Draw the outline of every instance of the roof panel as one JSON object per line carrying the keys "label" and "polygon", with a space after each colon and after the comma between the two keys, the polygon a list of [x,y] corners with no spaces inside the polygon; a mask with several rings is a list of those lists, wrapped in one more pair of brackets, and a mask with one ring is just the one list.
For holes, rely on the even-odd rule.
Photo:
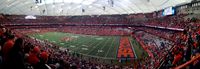
{"label": "roof panel", "polygon": [[[167,7],[174,6],[178,4],[187,3],[191,2],[191,0],[41,0],[41,2],[36,4],[35,0],[0,0],[0,13],[11,14],[15,14],[34,15],[53,15],[57,16],[62,15],[85,15],[110,14],[124,14],[139,13],[143,13],[150,12],[162,9]],[[84,11],[86,12],[82,12],[82,9],[86,10]]]}

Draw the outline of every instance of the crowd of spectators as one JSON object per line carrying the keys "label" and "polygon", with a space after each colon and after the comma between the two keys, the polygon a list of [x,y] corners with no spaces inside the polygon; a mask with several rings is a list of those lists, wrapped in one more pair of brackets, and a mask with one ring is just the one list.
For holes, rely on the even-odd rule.
{"label": "crowd of spectators", "polygon": [[[132,29],[140,32],[137,33],[139,33],[137,37],[141,37],[141,41],[144,41],[145,46],[146,46],[152,51],[150,52],[157,54],[153,56],[159,56],[159,58],[156,58],[156,60],[162,58],[164,59],[164,63],[163,61],[159,61],[159,62],[161,66],[160,68],[172,68],[176,67],[181,68],[186,68],[195,69],[200,68],[199,65],[200,63],[198,59],[199,57],[199,33],[200,35],[199,30],[198,24],[197,26],[192,26],[186,27],[184,31],[174,31],[162,29],[148,28],[142,27]],[[156,41],[163,41],[161,40],[157,40],[156,36],[160,38],[162,38],[168,41],[170,41],[170,47],[171,48],[167,47],[164,48],[166,50],[160,50],[162,51],[158,50],[163,48],[160,48],[156,49],[156,47],[161,47],[159,46],[158,45],[162,45],[162,42],[161,44],[155,45],[157,44]],[[164,54],[163,53],[166,55],[160,55],[158,54],[160,53]],[[149,45],[154,47],[148,47]],[[169,45],[169,44],[163,44],[164,45]],[[157,53],[156,51],[160,52],[159,53]],[[137,34],[136,32],[135,34]],[[149,35],[150,34],[152,35]]]}
{"label": "crowd of spectators", "polygon": [[[29,37],[25,35],[21,34],[22,30],[12,30],[12,31],[2,26],[0,28],[0,52],[0,68],[7,69],[112,69],[133,68],[133,66],[123,66],[119,65],[105,64],[100,63],[96,62],[101,60],[99,60],[94,58],[85,59],[82,59],[82,57],[80,55],[72,53],[69,52],[69,49],[61,48],[60,47],[53,44],[49,43],[46,41],[37,40],[37,39]],[[43,32],[51,30],[57,30],[55,29],[51,29],[47,30],[43,30]],[[34,30],[33,32],[39,32],[38,31],[38,30]],[[29,32],[29,33],[33,33],[31,32]]]}
{"label": "crowd of spectators", "polygon": [[[144,44],[148,46],[146,47],[152,50],[151,51],[155,57],[154,59],[150,60],[149,61],[146,57],[145,59],[147,59],[145,64],[139,64],[141,65],[137,67],[144,67],[149,68],[151,64],[153,69],[155,67],[154,64],[155,63],[158,65],[161,60],[166,55],[166,51],[168,51],[171,47],[171,46],[173,43],[168,40],[167,41],[167,37],[163,38],[162,40],[161,37],[153,38],[157,36],[153,35],[149,36],[151,35],[146,33],[153,33],[157,34],[156,33],[161,31],[162,30],[151,31],[151,29],[138,29],[136,30],[140,30],[149,31],[147,32],[138,33],[141,35],[144,35],[144,33],[148,36],[143,38],[149,38],[149,40],[147,39],[142,39],[145,40],[149,41],[147,43],[148,44]],[[29,28],[29,30],[25,29],[21,30],[15,30],[16,32],[21,31],[21,33],[27,34],[28,33],[42,33],[52,31],[62,31],[62,30],[55,28],[48,28],[50,29],[44,28],[46,29],[34,29],[30,30]],[[86,31],[82,31],[86,33],[78,33],[81,34],[90,34]],[[65,31],[63,32],[68,32],[73,31],[70,33],[74,33],[75,32],[71,29],[70,31]],[[167,35],[171,33],[172,32],[165,32],[165,35]],[[98,35],[98,33],[99,32],[95,32],[96,34],[94,35]],[[160,53],[165,53],[165,55],[164,55]],[[159,60],[154,60],[156,59],[161,59]],[[162,41],[160,44],[159,41]],[[140,37],[142,36],[138,36],[136,37]],[[151,43],[150,41],[151,39],[152,41]],[[110,34],[105,34],[108,35]],[[171,37],[168,37],[168,39],[169,38]],[[161,55],[156,55],[159,54]],[[147,66],[142,66],[145,65]],[[112,35],[111,33],[110,35]],[[119,33],[118,35],[120,35]],[[136,35],[135,33],[134,35]],[[32,42],[34,42],[33,40]],[[154,40],[156,41],[153,41]],[[161,45],[163,46],[160,46]],[[162,51],[164,52],[161,52]]]}
{"label": "crowd of spectators", "polygon": [[23,15],[4,15],[4,18],[2,19],[0,19],[0,21],[6,25],[33,25],[31,26],[39,25],[37,26],[44,25],[56,25],[54,24],[66,25],[70,24],[71,25],[80,25],[80,24],[84,25],[88,24],[86,25],[110,25],[114,24],[116,25],[127,24],[134,25],[139,26],[137,25],[144,26],[157,26],[173,28],[180,28],[184,29],[188,24],[196,25],[192,23],[190,23],[191,19],[187,19],[184,17],[188,15],[186,14],[180,14],[173,16],[166,16],[158,17],[152,13],[147,13],[145,14],[138,14],[120,15],[106,15],[84,16],[70,16],[66,17],[62,16],[37,16],[36,15],[37,19],[25,19]]}
{"label": "crowd of spectators", "polygon": [[[41,65],[45,67],[52,68],[57,68],[62,67],[61,69],[64,67],[65,68],[73,67],[80,68],[124,68],[117,65],[102,64],[98,63],[94,63],[94,61],[87,61],[78,57],[74,56],[66,51],[68,51],[68,49],[63,50],[59,49],[59,47],[53,45],[45,41],[41,41],[33,38],[24,37],[16,32],[27,33],[42,33],[52,31],[61,31],[56,28],[42,29],[26,30],[28,29],[18,30],[14,30],[13,29],[14,33],[11,31],[7,31],[6,28],[1,29],[4,30],[1,32],[8,33],[6,34],[1,36],[4,36],[1,38],[9,39],[10,35],[12,34],[15,38],[15,39],[11,38],[13,42],[13,43],[9,40],[4,40],[4,39],[1,41],[6,41],[1,45],[2,49],[2,53],[4,49],[3,47],[6,43],[7,45],[7,41],[11,43],[13,46],[13,49],[16,41],[18,43],[18,39],[19,39],[19,42],[21,42],[22,49],[20,49],[19,54],[23,55],[23,59],[20,60],[24,62],[25,67],[31,68],[40,67]],[[165,49],[169,49],[168,46],[159,46],[163,44],[161,43],[157,43],[155,40],[154,44],[151,44],[153,42],[146,42],[146,44],[150,44],[147,46],[153,45],[150,47],[149,47],[154,54],[154,56],[157,56],[156,59],[161,59],[160,55],[155,55],[158,54],[163,53],[162,50],[165,51],[167,50]],[[138,66],[135,67],[151,68],[149,67],[154,68],[154,63],[158,63],[160,61],[158,60],[148,60],[148,58],[145,58],[146,60],[145,64],[141,64]],[[157,38],[153,38],[154,36],[144,32],[142,33],[144,34],[140,33],[139,34],[149,38],[147,41],[154,40]],[[169,41],[168,41],[164,39],[160,39],[162,42],[163,40],[164,45],[168,45]],[[2,65],[7,67],[4,62],[10,62],[4,60],[4,55],[2,55],[3,59]],[[15,37],[23,37],[23,39],[19,38],[17,38]],[[5,35],[9,34],[9,36],[4,37]],[[44,54],[43,57],[41,57],[41,54]],[[70,31],[66,31],[64,32],[68,32]],[[140,37],[142,36],[138,36],[136,37]],[[20,46],[18,44],[16,45]],[[145,40],[147,39],[142,39]],[[17,55],[12,55],[15,56]],[[47,58],[48,55],[48,60]],[[21,58],[22,58],[22,57],[18,57]],[[13,61],[15,60],[10,60]],[[129,66],[125,67],[126,68]],[[152,39],[150,39],[151,37]],[[157,41],[159,41],[158,39]],[[45,60],[47,61],[44,61]],[[143,66],[144,65],[146,66]]]}
{"label": "crowd of spectators", "polygon": [[[134,31],[134,35],[140,39],[147,49],[148,48],[152,53],[154,58],[150,57],[144,59],[146,60],[143,67],[152,68],[156,67],[164,58],[164,62],[161,68],[169,68],[178,66],[186,62],[199,55],[199,42],[200,44],[199,35],[200,33],[195,26],[199,26],[198,22],[193,22],[189,19],[183,18],[188,15],[181,14],[173,16],[168,16],[156,18],[153,13],[151,14],[139,14],[123,15],[87,16],[76,16],[62,17],[64,16],[54,17],[49,16],[43,17],[39,17],[35,20],[30,20],[24,19],[24,16],[10,15],[6,15],[5,17],[1,17],[1,19],[5,25],[10,28],[25,28],[21,30],[15,30],[14,29],[15,33],[14,33],[8,29],[1,26],[0,35],[0,66],[7,68],[15,68],[24,69],[20,67],[29,68],[27,67],[34,68],[42,67],[51,68],[74,68],[72,67],[79,68],[123,68],[116,65],[117,66],[95,63],[81,59],[78,57],[71,56],[68,52],[64,51],[60,51],[58,47],[49,44],[45,44],[48,42],[39,41],[35,39],[27,38],[16,38],[22,36],[15,32],[27,33],[37,33],[53,31],[67,32],[79,34],[96,35],[130,35],[131,31],[125,28],[108,26],[103,25],[114,24],[116,25],[127,24],[139,26],[143,27],[135,27],[130,30]],[[145,26],[158,26],[162,27],[188,29],[183,31],[175,31],[159,29],[144,27]],[[62,26],[66,24],[94,24],[98,26]],[[190,67],[196,68],[199,66],[200,62],[196,60]],[[17,56],[15,57],[21,60],[17,60],[12,56]],[[135,32],[135,30],[140,30],[139,32]],[[148,58],[153,58],[149,61]],[[8,65],[15,65],[12,67]],[[58,24],[52,24],[56,22]],[[32,28],[38,28],[33,30]],[[160,60],[154,60],[158,58]],[[142,67],[141,63],[139,67]],[[185,27],[189,25],[188,28]],[[48,27],[46,28],[41,28],[43,27]],[[28,29],[26,28],[30,28],[32,30]],[[37,29],[40,27],[41,29]]]}
{"label": "crowd of spectators", "polygon": [[[47,52],[44,51],[40,52],[39,48],[35,47],[31,47],[25,46],[24,41],[25,40],[21,38],[17,38],[15,34],[14,36],[15,33],[14,33],[8,29],[2,26],[0,26],[0,54],[1,52],[0,57],[0,68],[5,69],[16,69],[14,68],[21,69],[25,69],[26,67],[25,65],[29,64],[33,65],[34,68],[39,67],[43,68],[44,67],[49,67],[45,65],[45,64],[47,60],[48,56]],[[40,57],[35,57],[38,56]]]}
{"label": "crowd of spectators", "polygon": [[164,29],[155,28],[143,27],[136,27],[132,28],[132,30],[136,31],[140,30],[138,31],[143,31],[147,33],[149,33],[156,36],[169,40],[174,42],[177,41],[178,37],[179,39],[183,33],[182,32],[184,31],[176,31]]}
{"label": "crowd of spectators", "polygon": [[[26,34],[27,33],[34,33],[39,32],[37,33],[44,32],[48,32],[55,31],[64,32],[78,34],[93,35],[130,35],[131,33],[131,31],[126,28],[119,27],[115,27],[105,26],[106,27],[102,26],[62,26],[64,27],[54,28],[38,28],[32,29],[34,28],[28,29],[21,29],[22,33]],[[15,29],[13,30],[20,31],[20,29],[19,29]],[[127,30],[124,30],[125,29]],[[30,31],[31,30],[33,31]]]}
{"label": "crowd of spectators", "polygon": [[[130,31],[129,30],[125,31],[124,32],[124,28],[107,27],[103,26],[92,26],[94,27],[88,26],[66,26],[62,27],[59,27],[63,29],[55,28],[50,28],[40,29],[39,28],[40,32],[51,31],[56,31],[67,32],[79,34],[83,34],[96,35],[126,35],[130,33]],[[156,40],[155,38],[154,40],[153,37],[158,36],[158,38],[163,38],[163,39],[171,41],[177,43],[175,44],[179,44],[178,42],[184,43],[187,40],[187,36],[182,33],[183,32],[171,31],[167,30],[159,29],[144,27],[136,27],[133,29],[131,30],[141,30],[146,33],[149,33],[147,38],[151,38],[153,39],[146,40],[148,39],[141,39],[144,41],[149,41]],[[157,59],[163,59],[163,58],[166,54],[166,51],[170,49],[172,47],[168,48],[163,48],[162,45],[160,49],[160,46],[156,45],[155,41],[153,42],[144,42],[146,46],[150,49],[151,49],[151,52],[153,52],[154,56],[157,56],[154,54],[157,54],[160,56],[158,57],[154,57]],[[155,63],[157,64],[162,61],[160,60],[156,60],[156,61],[152,59],[152,60],[146,62],[146,67],[150,67],[151,66],[147,64],[149,64],[153,65]],[[178,65],[175,61],[174,59],[169,59],[171,60],[171,64],[174,65]],[[27,30],[25,33],[29,32],[30,33],[38,32],[37,29],[33,31]],[[183,45],[174,45],[173,47],[177,46],[178,47],[182,48],[183,46],[185,49],[184,45],[186,44],[181,44]],[[158,54],[164,52],[161,52],[163,50],[164,51],[165,55]],[[155,25],[163,26],[165,25],[160,24],[156,24],[155,22]],[[179,48],[175,48],[174,49],[171,51],[175,51],[174,50],[175,49],[176,52],[177,50],[178,49],[179,51]],[[170,57],[176,56],[176,54],[174,54]],[[156,36],[149,36],[149,34],[154,35]],[[181,40],[180,38],[184,39],[185,41]],[[187,61],[185,61],[183,62],[178,64],[181,64],[185,62]],[[177,55],[180,57],[180,54]],[[168,55],[167,58],[170,58]],[[166,66],[170,66],[169,64]],[[195,34],[192,35],[195,36]],[[142,36],[137,36],[140,37]],[[162,44],[161,42],[160,45]],[[152,46],[150,47],[147,46]],[[162,57],[160,57],[161,55]],[[145,67],[144,65],[143,67]],[[171,67],[173,67],[172,65]],[[144,34],[143,35],[144,37]]]}
{"label": "crowd of spectators", "polygon": [[[180,39],[175,43],[179,44],[175,46],[176,47],[171,50],[173,51],[169,51],[168,55],[163,65],[162,64],[162,68],[166,68],[175,67],[183,64],[189,61],[194,59],[194,58],[199,56],[200,49],[199,46],[199,42],[200,44],[199,40],[200,36],[198,35],[200,35],[199,30],[200,32],[199,28],[194,29],[194,27],[190,26],[187,30],[187,32],[185,32],[181,35]],[[194,69],[200,68],[199,65],[200,63],[198,59],[193,62],[191,62],[187,65],[181,67],[183,68],[187,68]]]}
{"label": "crowd of spectators", "polygon": [[124,28],[118,27],[108,27],[104,26],[106,27],[102,26],[73,26],[69,27],[64,27],[63,30],[60,31],[73,33],[80,34],[95,35],[130,35],[130,30],[129,32],[127,28],[127,31],[124,31]]}
{"label": "crowd of spectators", "polygon": [[152,56],[148,59],[152,59],[148,61],[143,65],[146,65],[147,69],[148,67],[152,67],[154,68],[158,66],[159,66],[159,64],[165,55],[167,55],[169,50],[171,49],[173,45],[174,45],[172,41],[167,40],[154,35],[152,35],[143,31],[138,31],[134,33],[135,36],[139,38],[140,42],[144,43],[145,48],[146,48],[153,54],[149,56]]}
{"label": "crowd of spectators", "polygon": [[[198,25],[196,26],[192,26],[186,27],[184,31],[176,31],[172,30],[160,29],[145,27],[135,27],[130,29],[137,31],[134,33],[133,33],[136,37],[140,38],[140,43],[144,43],[144,46],[152,52],[154,56],[151,60],[144,63],[143,65],[145,65],[149,68],[151,64],[155,65],[159,63],[159,65],[163,65],[159,68],[171,68],[176,67],[180,65],[182,66],[182,68],[188,67],[193,69],[199,68],[199,62],[198,58],[199,54],[199,29]],[[167,44],[162,42],[164,39],[164,42],[167,42]],[[160,56],[158,57],[156,59],[156,56]],[[168,47],[163,47],[163,46],[167,46]],[[150,57],[148,60],[153,57]],[[190,63],[188,62],[189,60],[190,62]],[[163,43],[158,43],[161,42]],[[140,32],[137,32],[138,31]]]}

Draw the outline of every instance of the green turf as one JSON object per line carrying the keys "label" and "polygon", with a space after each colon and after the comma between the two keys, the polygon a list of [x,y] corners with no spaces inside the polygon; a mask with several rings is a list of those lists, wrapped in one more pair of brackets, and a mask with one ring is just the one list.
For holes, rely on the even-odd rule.
{"label": "green turf", "polygon": [[[119,45],[119,36],[94,36],[86,35],[72,34],[68,33],[54,32],[47,32],[49,33],[37,34],[32,34],[31,36],[41,40],[46,40],[56,44],[63,47],[70,49],[72,51],[77,52],[82,54],[86,54],[88,55],[101,57],[106,58],[116,58],[117,53],[117,49]],[[69,41],[61,41],[62,37],[63,38],[65,37],[69,37],[74,38],[73,40]]]}
{"label": "green turf", "polygon": [[138,59],[141,59],[143,57],[147,57],[148,55],[146,51],[144,51],[144,50],[136,40],[132,38],[129,38],[130,42],[131,40],[132,45],[133,49],[134,47],[135,53]]}
{"label": "green turf", "polygon": [[[87,35],[73,34],[69,33],[55,32],[46,32],[48,33],[38,34],[33,34],[29,35],[29,36],[42,40],[46,40],[53,43],[63,47],[67,48],[74,52],[77,52],[82,54],[86,54],[86,55],[99,57],[106,58],[112,58],[116,59],[117,54],[117,50],[119,46],[120,38],[120,36],[101,36]],[[140,58],[143,51],[138,43],[133,39],[131,39],[132,44],[133,48],[136,53],[137,57]],[[73,38],[72,40],[68,41],[63,41],[60,39],[64,38],[65,37]]]}

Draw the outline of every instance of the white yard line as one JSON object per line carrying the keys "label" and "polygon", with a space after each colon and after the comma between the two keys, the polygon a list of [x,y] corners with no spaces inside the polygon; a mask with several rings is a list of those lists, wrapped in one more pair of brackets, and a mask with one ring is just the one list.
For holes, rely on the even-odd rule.
{"label": "white yard line", "polygon": [[[67,46],[73,45],[72,42],[68,42],[70,43],[68,44],[65,44],[65,46],[69,45]],[[82,42],[76,42],[78,43],[74,45],[76,45],[85,41],[80,41]],[[78,48],[76,47],[77,48],[73,48],[70,50],[74,51],[74,49]]]}
{"label": "white yard line", "polygon": [[[107,39],[107,40],[103,46],[103,47],[100,48],[101,51],[104,47],[105,47],[108,42],[109,39]],[[99,53],[98,51],[96,55],[100,54]]]}
{"label": "white yard line", "polygon": [[94,48],[87,53],[88,54],[98,47],[98,45],[102,43],[103,41],[102,39],[101,42],[98,43],[95,47],[96,48],[91,47]]}
{"label": "white yard line", "polygon": [[[92,48],[91,45],[94,45],[92,44],[97,43],[92,41],[94,40],[92,40],[94,37],[91,39],[90,40],[89,45],[88,46],[88,48]],[[78,51],[81,53],[83,50]],[[85,45],[89,43],[85,43],[83,44]],[[93,42],[94,43],[91,43],[90,42],[92,42]]]}
{"label": "white yard line", "polygon": [[131,40],[129,36],[129,41],[131,45],[132,49],[134,53],[132,54],[134,54],[136,59],[137,59],[137,57],[134,47],[133,49],[132,38]]}
{"label": "white yard line", "polygon": [[83,55],[96,58],[107,59],[111,59],[115,60],[117,58],[108,58],[96,56],[92,55],[85,54],[79,53],[82,55]]}
{"label": "white yard line", "polygon": [[[89,46],[93,44],[96,43],[92,41],[94,40],[92,40],[93,38],[90,38],[90,40],[88,43],[86,42],[81,45],[86,45],[89,47],[87,48],[91,47]],[[83,50],[79,50],[80,54]],[[80,48],[79,46],[76,50]],[[91,44],[89,45],[87,45],[89,43]],[[90,42],[93,42],[93,43],[92,43]]]}
{"label": "white yard line", "polygon": [[[110,48],[113,46],[110,46],[105,56],[103,57],[107,57],[107,56],[110,51]],[[111,44],[112,45],[115,40],[115,38],[114,38]]]}
{"label": "white yard line", "polygon": [[[78,45],[87,42],[83,40],[79,42],[76,41],[76,44],[74,44],[76,47]],[[65,44],[65,45],[73,45],[73,44],[71,44],[72,42],[69,41],[69,44]],[[75,50],[76,48],[74,48],[70,50]],[[78,40],[77,38],[76,40]],[[80,38],[81,38],[81,35]],[[80,40],[80,39],[79,39]],[[78,48],[78,47],[77,48]]]}
{"label": "white yard line", "polygon": [[[76,46],[79,45],[86,43],[87,42],[83,40],[80,42],[75,44]],[[74,51],[80,48],[81,47],[77,47],[72,50]],[[88,41],[91,42],[92,42],[92,40]],[[90,39],[91,39],[91,38],[90,37]]]}

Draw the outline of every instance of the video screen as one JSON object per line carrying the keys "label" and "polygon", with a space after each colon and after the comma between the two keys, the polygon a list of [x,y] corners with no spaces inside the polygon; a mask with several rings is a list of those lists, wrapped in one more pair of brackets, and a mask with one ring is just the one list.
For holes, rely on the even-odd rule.
{"label": "video screen", "polygon": [[162,14],[164,15],[162,16],[170,15],[174,15],[175,13],[175,8],[174,7],[171,7],[164,9]]}

